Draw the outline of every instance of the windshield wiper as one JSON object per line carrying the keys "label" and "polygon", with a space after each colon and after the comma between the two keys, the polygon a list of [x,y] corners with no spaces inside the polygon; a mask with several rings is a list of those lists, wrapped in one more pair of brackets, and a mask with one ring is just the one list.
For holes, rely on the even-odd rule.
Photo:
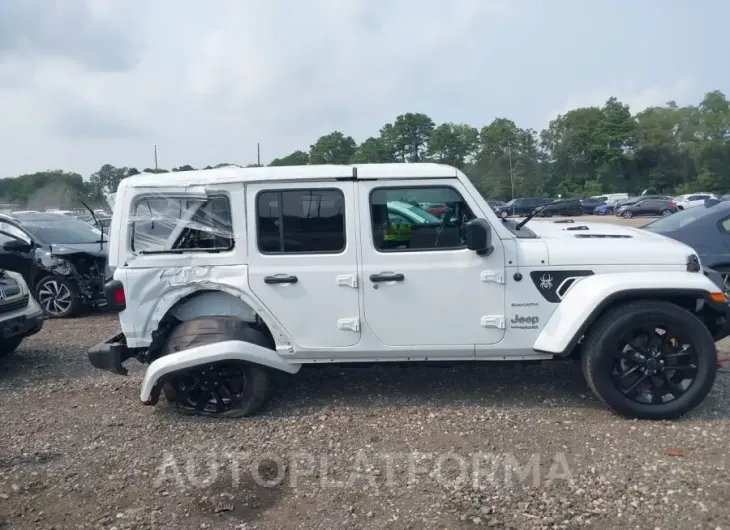
{"label": "windshield wiper", "polygon": [[533,209],[524,220],[517,224],[516,223],[515,229],[518,230],[526,224],[546,207],[554,202],[546,204]]}

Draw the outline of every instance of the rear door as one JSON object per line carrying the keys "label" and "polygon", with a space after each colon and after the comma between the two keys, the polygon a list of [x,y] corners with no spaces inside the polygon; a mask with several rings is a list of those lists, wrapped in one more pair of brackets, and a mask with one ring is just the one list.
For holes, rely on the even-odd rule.
{"label": "rear door", "polygon": [[354,346],[360,339],[359,284],[357,276],[358,250],[356,235],[356,209],[354,205],[354,182],[306,182],[295,187],[290,183],[264,183],[248,185],[246,191],[250,288],[301,348],[320,349]]}

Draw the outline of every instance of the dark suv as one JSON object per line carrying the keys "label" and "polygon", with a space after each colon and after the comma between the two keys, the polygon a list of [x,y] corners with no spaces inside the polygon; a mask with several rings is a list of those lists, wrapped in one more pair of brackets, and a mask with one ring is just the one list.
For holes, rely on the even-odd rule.
{"label": "dark suv", "polygon": [[553,202],[553,199],[547,198],[518,198],[512,200],[495,210],[495,212],[500,218],[504,219],[510,216],[525,216],[530,214],[536,208]]}

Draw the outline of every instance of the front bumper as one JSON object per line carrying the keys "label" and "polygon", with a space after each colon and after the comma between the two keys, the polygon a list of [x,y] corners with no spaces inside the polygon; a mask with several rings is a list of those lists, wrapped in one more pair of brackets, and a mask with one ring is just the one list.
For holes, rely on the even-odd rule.
{"label": "front bumper", "polygon": [[127,346],[124,334],[120,333],[92,347],[88,352],[88,357],[91,364],[96,368],[108,371],[120,375],[128,375],[128,370],[121,365],[128,359],[134,356],[134,351]]}
{"label": "front bumper", "polygon": [[698,314],[705,324],[716,342],[730,336],[730,303],[726,302],[717,302],[706,296],[704,300],[704,304]]}
{"label": "front bumper", "polygon": [[20,336],[24,338],[36,334],[42,329],[44,318],[43,312],[39,309],[28,314],[24,314],[4,320],[0,321],[0,340],[8,339]]}

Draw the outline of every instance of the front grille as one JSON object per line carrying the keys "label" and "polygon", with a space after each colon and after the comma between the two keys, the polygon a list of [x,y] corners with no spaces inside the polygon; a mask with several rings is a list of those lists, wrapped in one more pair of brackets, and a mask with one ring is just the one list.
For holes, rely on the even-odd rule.
{"label": "front grille", "polygon": [[6,313],[14,311],[25,308],[28,304],[30,295],[26,294],[21,297],[15,300],[10,301],[5,303],[4,304],[0,303],[0,313]]}

